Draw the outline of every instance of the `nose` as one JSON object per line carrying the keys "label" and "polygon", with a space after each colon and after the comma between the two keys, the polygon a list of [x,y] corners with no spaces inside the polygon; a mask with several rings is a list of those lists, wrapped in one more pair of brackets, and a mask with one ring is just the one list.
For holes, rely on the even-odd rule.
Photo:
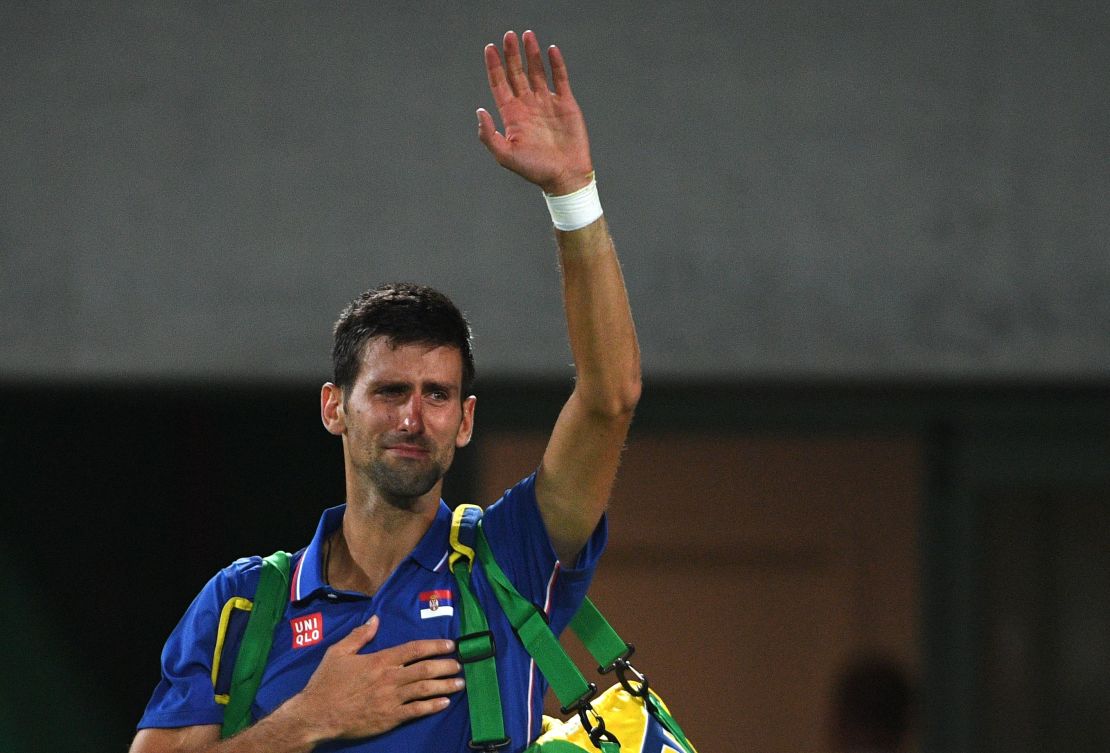
{"label": "nose", "polygon": [[410,433],[418,434],[423,433],[424,427],[422,413],[422,404],[420,395],[413,394],[402,409],[400,430]]}

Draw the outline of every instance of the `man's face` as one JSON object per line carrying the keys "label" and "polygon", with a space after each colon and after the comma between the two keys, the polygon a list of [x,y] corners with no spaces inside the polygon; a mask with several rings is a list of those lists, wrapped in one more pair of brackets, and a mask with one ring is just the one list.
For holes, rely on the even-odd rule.
{"label": "man's face", "polygon": [[409,508],[421,497],[434,489],[451,464],[455,449],[469,443],[473,425],[474,397],[461,397],[462,356],[456,347],[421,344],[391,345],[383,338],[374,338],[363,349],[361,369],[353,387],[344,394],[339,411],[346,450],[352,471],[375,488],[385,499],[398,506]]}

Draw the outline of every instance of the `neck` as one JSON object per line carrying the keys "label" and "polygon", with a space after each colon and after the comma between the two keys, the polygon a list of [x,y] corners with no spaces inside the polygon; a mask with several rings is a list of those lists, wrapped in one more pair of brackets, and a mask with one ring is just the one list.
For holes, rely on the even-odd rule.
{"label": "neck", "polygon": [[435,488],[407,508],[391,504],[372,495],[361,498],[350,494],[341,527],[330,538],[325,577],[333,588],[374,595],[401,562],[410,554],[433,523],[438,508],[440,483]]}

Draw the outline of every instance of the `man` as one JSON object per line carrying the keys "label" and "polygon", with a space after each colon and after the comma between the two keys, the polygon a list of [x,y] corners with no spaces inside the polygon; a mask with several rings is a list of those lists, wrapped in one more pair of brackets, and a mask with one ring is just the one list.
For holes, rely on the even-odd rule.
{"label": "man", "polygon": [[[222,643],[217,628],[223,606],[234,596],[251,596],[258,580],[259,558],[242,559],[219,573],[197,597],[165,646],[162,679],[140,724],[131,753],[215,753],[327,751],[465,751],[470,738],[466,698],[452,639],[458,637],[458,618],[449,604],[454,586],[445,562],[450,512],[440,500],[443,473],[473,432],[476,398],[468,393],[473,373],[468,326],[448,299],[426,288],[402,284],[374,290],[353,301],[336,325],[335,380],[321,388],[321,417],[328,431],[343,438],[347,505],[325,512],[312,543],[294,556],[291,592],[253,709],[256,723],[230,739],[219,741],[219,679],[212,679]],[[554,91],[549,91],[537,36],[508,32],[503,39],[504,62],[492,43],[484,52],[490,88],[505,130],[499,134],[488,111],[478,109],[478,137],[498,162],[544,190],[555,223],[569,335],[576,366],[576,386],[558,418],[537,472],[510,490],[486,512],[484,526],[498,560],[521,592],[544,608],[557,631],[566,625],[584,594],[605,538],[603,516],[640,388],[639,354],[622,275],[597,197],[584,118],[573,97],[561,52],[553,46],[548,52]],[[494,631],[509,751],[521,751],[538,734],[543,683],[499,611],[484,579],[475,584]]]}

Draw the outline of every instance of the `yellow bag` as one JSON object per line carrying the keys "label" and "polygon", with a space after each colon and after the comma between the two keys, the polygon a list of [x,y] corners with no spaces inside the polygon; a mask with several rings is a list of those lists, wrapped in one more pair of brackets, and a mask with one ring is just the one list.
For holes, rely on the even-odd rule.
{"label": "yellow bag", "polygon": [[[611,687],[592,702],[593,709],[605,722],[607,731],[618,741],[620,753],[696,753],[695,749],[684,736],[679,740],[651,713],[641,697],[631,694],[619,684]],[[544,733],[527,749],[527,753],[579,753],[596,749],[588,731],[584,728],[580,717],[574,717],[565,722],[549,716],[544,716]],[[649,690],[653,702],[669,716],[669,711],[664,703],[654,692]],[[602,751],[606,747],[602,741]]]}
{"label": "yellow bag", "polygon": [[470,585],[470,572],[476,563],[482,567],[500,605],[519,638],[561,702],[563,713],[578,714],[566,722],[544,716],[544,733],[526,749],[526,753],[676,753],[697,753],[661,699],[648,686],[647,679],[627,662],[635,649],[622,640],[587,597],[569,625],[597,662],[602,675],[613,671],[620,682],[598,696],[596,684],[588,683],[564,651],[542,615],[533,604],[520,595],[500,569],[480,528],[481,508],[470,504],[456,508],[452,522],[450,567],[459,585],[462,635],[457,639],[458,655],[466,677],[472,732],[471,749],[494,752],[510,744],[505,734],[491,635],[486,617]]}

